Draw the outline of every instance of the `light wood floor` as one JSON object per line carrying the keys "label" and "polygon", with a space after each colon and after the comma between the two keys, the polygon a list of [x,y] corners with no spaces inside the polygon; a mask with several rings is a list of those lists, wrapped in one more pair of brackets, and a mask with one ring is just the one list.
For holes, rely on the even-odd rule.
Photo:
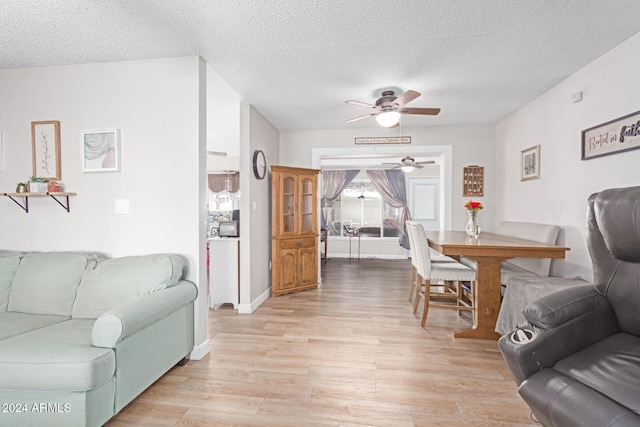
{"label": "light wood floor", "polygon": [[410,276],[410,262],[405,260],[345,260],[331,259],[323,270],[323,286],[319,289],[269,299],[251,315],[240,315],[226,307],[210,311],[209,330],[211,353],[201,361],[190,361],[185,367],[175,367],[108,423],[109,427],[139,425],[220,426],[224,425],[245,426],[503,426],[534,425],[499,352],[496,341],[452,339],[451,330],[470,324],[453,310],[430,309],[427,327],[422,328],[407,299]]}

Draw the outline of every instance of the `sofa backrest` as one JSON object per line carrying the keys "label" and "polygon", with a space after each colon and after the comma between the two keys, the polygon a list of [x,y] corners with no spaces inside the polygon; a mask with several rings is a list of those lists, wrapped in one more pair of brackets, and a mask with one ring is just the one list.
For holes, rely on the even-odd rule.
{"label": "sofa backrest", "polygon": [[[640,317],[637,312],[640,305],[640,186],[603,190],[592,199],[594,222],[587,221],[587,242],[594,265],[599,269],[596,288],[608,298],[614,310],[621,330],[636,335],[640,335]],[[606,253],[602,247],[602,242],[606,249]]]}
{"label": "sofa backrest", "polygon": [[[508,235],[513,237],[535,241],[550,244],[555,244],[561,227],[553,225],[525,222],[504,221],[499,225],[498,234]],[[551,258],[511,258],[508,262],[522,268],[532,272],[540,276],[548,276],[550,271]]]}
{"label": "sofa backrest", "polygon": [[72,306],[76,297],[76,293],[81,280],[88,266],[96,262],[97,255],[81,252],[47,252],[37,253],[27,253],[22,259],[15,273],[10,291],[7,311],[27,313],[70,316]]}
{"label": "sofa backrest", "polygon": [[0,251],[0,312],[6,312],[7,310],[9,300],[10,292],[14,277],[21,259],[22,254],[18,252],[6,251]]}
{"label": "sofa backrest", "polygon": [[96,318],[111,309],[162,289],[176,285],[182,279],[185,262],[182,257],[171,254],[153,254],[149,255],[125,257],[101,260],[93,269],[88,270],[79,287],[76,300],[73,306],[72,318]]}

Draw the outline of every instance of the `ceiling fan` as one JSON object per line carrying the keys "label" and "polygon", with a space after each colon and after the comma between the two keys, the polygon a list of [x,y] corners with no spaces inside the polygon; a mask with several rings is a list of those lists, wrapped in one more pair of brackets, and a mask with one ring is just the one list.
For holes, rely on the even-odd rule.
{"label": "ceiling fan", "polygon": [[408,90],[399,96],[395,96],[395,92],[391,90],[382,91],[382,96],[376,100],[375,105],[363,102],[352,100],[344,101],[348,104],[370,108],[377,110],[376,112],[346,120],[346,124],[370,117],[375,116],[378,124],[384,127],[393,127],[398,126],[401,114],[432,115],[436,115],[440,113],[440,108],[406,108],[405,105],[421,95],[418,91]]}
{"label": "ceiling fan", "polygon": [[436,162],[432,160],[416,162],[414,158],[409,156],[405,156],[405,157],[401,159],[400,163],[381,163],[384,165],[395,165],[390,169],[396,169],[401,168],[404,172],[408,173],[416,169],[422,169],[424,164],[433,164]]}

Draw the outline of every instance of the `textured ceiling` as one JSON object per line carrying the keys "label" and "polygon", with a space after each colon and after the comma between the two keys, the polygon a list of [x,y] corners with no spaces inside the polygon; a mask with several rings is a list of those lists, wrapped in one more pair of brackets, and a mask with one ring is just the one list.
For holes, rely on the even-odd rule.
{"label": "textured ceiling", "polygon": [[440,116],[402,116],[404,126],[478,124],[494,124],[640,30],[640,3],[636,0],[313,0],[56,0],[0,0],[0,68],[13,68],[193,55],[200,55],[250,103],[280,129],[322,129],[372,126],[373,118],[346,125],[344,121],[369,111],[343,102],[350,99],[373,103],[384,88],[413,89],[423,93],[411,107],[442,107]]}

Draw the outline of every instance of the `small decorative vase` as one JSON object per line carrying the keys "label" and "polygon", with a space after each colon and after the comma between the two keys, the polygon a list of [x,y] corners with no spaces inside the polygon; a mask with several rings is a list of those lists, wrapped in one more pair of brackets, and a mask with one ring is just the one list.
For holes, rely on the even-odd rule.
{"label": "small decorative vase", "polygon": [[16,192],[19,193],[26,193],[27,191],[27,186],[25,185],[18,185],[16,189]]}
{"label": "small decorative vase", "polygon": [[471,237],[478,238],[481,230],[478,224],[477,219],[477,210],[471,209],[468,211],[469,215],[469,219],[466,226],[466,234]]}

